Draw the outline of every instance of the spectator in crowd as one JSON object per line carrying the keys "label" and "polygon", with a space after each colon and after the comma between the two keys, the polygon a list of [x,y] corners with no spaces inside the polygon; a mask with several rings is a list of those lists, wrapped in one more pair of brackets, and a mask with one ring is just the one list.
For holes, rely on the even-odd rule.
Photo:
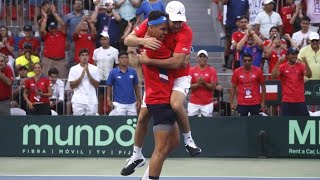
{"label": "spectator in crowd", "polygon": [[305,16],[305,13],[302,8],[301,2],[295,1],[295,4],[296,8],[294,13],[290,21],[291,24],[293,24],[293,32],[296,32],[301,30],[300,23],[301,23],[301,19]]}
{"label": "spectator in crowd", "polygon": [[27,115],[51,115],[50,103],[49,99],[52,95],[52,89],[49,78],[45,75],[44,75],[42,70],[42,66],[39,62],[33,64],[33,70],[35,74],[35,76],[26,80],[25,79],[25,83],[24,94],[23,95],[25,100],[27,103]]}
{"label": "spectator in crowd", "polygon": [[94,25],[91,21],[90,17],[88,16],[82,16],[82,18],[80,22],[76,27],[75,31],[73,35],[74,45],[74,53],[75,55],[73,59],[77,65],[79,62],[79,57],[76,55],[79,53],[80,49],[87,48],[89,51],[89,58],[90,56],[89,62],[90,64],[94,64],[92,56],[95,48],[95,42],[97,34],[97,32]]}
{"label": "spectator in crowd", "polygon": [[165,12],[165,6],[162,0],[149,0],[147,1],[142,1],[141,5],[136,9],[137,23],[141,22],[140,17],[143,14],[144,19],[147,19],[150,12],[153,11],[158,10],[164,12]]}
{"label": "spectator in crowd", "polygon": [[[100,41],[101,47],[98,48],[94,50],[93,55],[93,59],[95,63],[95,64],[98,68],[100,76],[100,85],[106,85],[106,81],[108,78],[110,72],[113,68],[114,66],[119,64],[118,57],[119,53],[118,49],[115,48],[109,45],[109,36],[107,32],[102,32],[99,37]],[[100,114],[104,114],[104,113],[109,111],[107,103],[108,103],[106,98],[104,97],[107,97],[107,92],[105,87],[99,87],[98,96],[99,105],[98,108],[98,113]]]}
{"label": "spectator in crowd", "polygon": [[2,25],[0,25],[0,53],[4,54],[8,59],[7,58],[8,62],[6,62],[10,65],[11,69],[14,69],[14,48],[15,44],[14,40],[12,36],[9,36],[8,32],[8,28],[6,26]]}
{"label": "spectator in crowd", "polygon": [[310,19],[310,30],[314,32],[318,32],[319,34],[320,20],[320,2],[317,0],[302,0],[305,2],[306,8],[306,14]]}
{"label": "spectator in crowd", "polygon": [[291,36],[292,36],[294,28],[293,25],[294,21],[293,16],[296,9],[296,7],[293,1],[295,0],[287,0],[283,3],[285,3],[285,6],[282,7],[280,11],[280,15],[283,23],[283,34],[287,34],[287,33]]}
{"label": "spectator in crowd", "polygon": [[237,31],[238,29],[237,24],[236,26],[237,17],[240,16],[249,15],[249,4],[248,0],[240,0],[242,1],[236,0],[222,0],[224,5],[227,5],[226,23],[225,28],[226,37],[225,52],[224,50],[225,57],[225,61],[224,68],[227,68],[228,64],[228,61],[230,53],[231,39],[233,32]]}
{"label": "spectator in crowd", "polygon": [[26,102],[24,98],[23,99],[24,84],[25,80],[29,77],[27,77],[28,69],[26,66],[20,66],[18,70],[18,78],[17,76],[13,84],[13,88],[11,106],[13,108],[20,108],[26,111],[27,110],[26,106]]}
{"label": "spectator in crowd", "polygon": [[249,23],[252,27],[253,26],[255,25],[255,19],[257,15],[258,14],[263,11],[263,1],[261,0],[249,0]]}
{"label": "spectator in crowd", "polygon": [[120,52],[118,56],[119,62],[119,66],[115,68],[111,71],[106,83],[107,85],[107,101],[109,105],[110,109],[114,108],[109,115],[118,116],[124,116],[128,115],[132,116],[136,116],[140,109],[141,105],[141,99],[140,90],[139,86],[137,73],[134,68],[128,67],[129,62],[128,53],[126,52]]}
{"label": "spectator in crowd", "polygon": [[234,52],[233,62],[232,67],[233,65],[232,69],[236,69],[236,68],[240,67],[240,53],[237,51],[236,50],[236,48],[238,44],[245,35],[246,33],[246,29],[248,29],[248,18],[245,16],[239,16],[238,18],[237,16],[238,22],[238,30],[236,31],[232,34],[232,38],[231,42],[232,44],[232,48],[231,48]]}
{"label": "spectator in crowd", "polygon": [[[282,43],[279,35],[275,35],[272,40],[271,39],[269,44],[272,44],[269,48],[265,50],[265,56],[268,61],[268,64],[269,68],[268,73],[271,73],[273,68],[274,68],[275,64],[279,61],[279,59],[281,56],[286,54],[287,50],[286,45],[285,47]],[[282,62],[284,63],[287,61],[285,60]],[[271,78],[272,77],[268,78],[271,79]]]}
{"label": "spectator in crowd", "polygon": [[[73,36],[76,31],[76,27],[83,23],[81,23],[81,21],[85,15],[83,9],[83,0],[74,0],[73,8],[73,12],[69,13],[70,14],[65,15],[63,19],[66,26],[67,32],[68,52],[68,65],[69,67],[73,66],[76,59],[78,60],[77,64],[78,62],[79,64],[78,53],[79,52],[75,52],[75,48]],[[85,47],[82,47],[77,50],[79,50]],[[84,19],[87,20],[87,18]]]}
{"label": "spectator in crowd", "polygon": [[301,29],[300,31],[293,33],[292,38],[298,48],[299,49],[300,49],[310,44],[309,40],[309,36],[311,32],[309,29],[310,22],[310,18],[307,16],[303,16],[301,19],[300,25]]}
{"label": "spectator in crowd", "polygon": [[65,94],[64,87],[65,86],[63,81],[62,80],[58,78],[59,72],[56,68],[52,67],[54,68],[49,69],[48,74],[51,83],[52,91],[52,97],[50,97],[50,108],[56,111],[59,115],[63,115],[64,103],[64,98]]}
{"label": "spectator in crowd", "polygon": [[247,53],[251,54],[253,62],[250,62],[250,64],[254,65],[254,66],[262,68],[262,58],[263,48],[262,46],[263,42],[258,36],[253,29],[246,29],[245,31],[246,33],[241,40],[237,45],[237,51],[240,52],[240,65],[242,66],[244,62],[243,60],[242,62],[243,55]]}
{"label": "spectator in crowd", "polygon": [[98,68],[93,65],[88,63],[89,57],[89,51],[86,49],[80,49],[79,55],[80,63],[72,67],[69,74],[68,81],[70,84],[71,89],[73,89],[74,93],[71,100],[72,106],[73,115],[94,115],[97,113],[97,109],[98,103],[96,93],[96,88],[98,88],[100,79],[99,74]]}
{"label": "spectator in crowd", "polygon": [[30,43],[32,46],[32,50],[31,54],[36,56],[40,56],[39,55],[41,48],[39,39],[34,37],[33,34],[33,30],[31,25],[27,25],[23,27],[23,32],[24,30],[25,37],[19,40],[18,45],[18,55],[20,56],[24,54],[24,44],[26,43]]}
{"label": "spectator in crowd", "polygon": [[57,15],[56,9],[57,8],[53,5],[51,0],[43,0],[41,6],[41,13],[37,18],[39,26],[41,27],[43,21],[45,20],[45,30],[48,31],[49,31],[49,26],[53,21],[56,24],[58,24],[58,22],[55,16],[56,13]]}
{"label": "spectator in crowd", "polygon": [[[230,99],[230,104],[231,108],[237,110],[238,113],[240,113],[240,116],[248,116],[249,112],[251,116],[254,115],[259,115],[260,111],[264,109],[265,105],[265,101],[266,89],[263,74],[261,69],[257,67],[252,65],[253,60],[252,55],[248,53],[244,53],[242,59],[243,66],[235,70],[232,76],[231,82],[232,84]],[[235,105],[234,100],[235,95],[237,95],[237,106]],[[260,89],[261,87],[262,94],[260,94]]]}
{"label": "spectator in crowd", "polygon": [[283,54],[276,64],[271,74],[272,79],[280,76],[282,91],[282,95],[281,116],[310,116],[305,102],[304,75],[308,78],[312,78],[312,72],[309,66],[308,62],[306,58],[302,58],[303,63],[297,61],[297,56],[299,52],[296,48],[288,48],[286,56],[289,62],[281,64],[285,57]]}
{"label": "spectator in crowd", "polygon": [[299,53],[298,58],[300,60],[306,59],[306,61],[307,61],[312,73],[312,78],[310,79],[316,80],[320,80],[320,53],[319,46],[320,48],[319,38],[319,34],[315,32],[311,32],[308,38],[310,42],[310,44],[302,48]]}
{"label": "spectator in crowd", "polygon": [[28,5],[29,11],[29,16],[34,16],[32,17],[28,17],[33,20],[33,22],[35,29],[35,37],[39,37],[40,35],[38,30],[39,30],[38,18],[37,17],[40,13],[41,12],[41,8],[42,2],[44,0],[29,0],[29,7]]}
{"label": "spectator in crowd", "polygon": [[269,33],[271,27],[276,26],[279,28],[279,32],[281,36],[282,34],[282,29],[283,23],[279,13],[273,11],[273,10],[275,3],[273,0],[264,0],[264,11],[260,12],[256,17],[255,22],[255,30],[256,32],[262,40],[264,40],[268,39]]}
{"label": "spectator in crowd", "polygon": [[[131,27],[135,27],[136,21],[137,23],[136,12],[137,8],[140,6],[141,2],[141,0],[114,0],[115,4],[115,6],[121,18],[120,25],[119,23],[120,29],[120,37],[122,37],[124,33],[127,28],[129,21],[133,26]],[[124,51],[128,50],[127,49],[127,47],[121,41],[120,45],[119,50]]]}
{"label": "spectator in crowd", "polygon": [[33,69],[33,64],[40,62],[40,58],[39,57],[32,54],[32,44],[30,43],[26,43],[22,46],[24,46],[23,50],[23,54],[16,59],[15,64],[15,69],[17,70],[22,66],[24,66],[28,68],[28,73],[27,77],[33,77],[35,75]]}
{"label": "spectator in crowd", "polygon": [[[96,23],[96,26],[97,34],[101,34],[103,32],[107,32],[109,35],[109,42],[111,46],[117,49],[119,49],[120,45],[120,38],[121,33],[119,27],[119,22],[121,21],[121,17],[117,11],[115,10],[115,6],[113,0],[103,0],[104,4],[100,4],[100,0],[95,1],[97,4],[94,12],[91,16],[91,20]],[[100,47],[101,45],[99,40],[97,40],[96,43],[96,47]]]}
{"label": "spectator in crowd", "polygon": [[22,37],[24,36],[24,34],[22,30],[23,24],[23,0],[4,0],[5,9],[5,13],[6,25],[7,27],[11,27],[13,26],[12,22],[13,18],[13,15],[14,17],[16,12],[16,14],[18,23],[19,31],[19,36]]}
{"label": "spectator in crowd", "polygon": [[13,71],[10,66],[9,67],[6,63],[5,57],[2,55],[0,55],[0,87],[1,91],[0,96],[0,115],[10,115],[10,102],[12,87],[14,77],[13,75]]}
{"label": "spectator in crowd", "polygon": [[213,107],[214,107],[213,100],[213,92],[217,84],[217,73],[214,67],[207,64],[208,58],[208,53],[204,50],[200,50],[197,55],[198,65],[190,69],[190,74],[192,78],[191,81],[191,88],[190,86],[191,92],[190,99],[188,105],[188,116],[196,116],[201,115],[205,117],[212,117]]}
{"label": "spectator in crowd", "polygon": [[55,67],[60,70],[59,71],[60,78],[66,78],[68,75],[68,69],[67,62],[65,58],[66,42],[66,27],[63,20],[61,18],[54,10],[53,15],[56,20],[59,24],[60,26],[60,30],[57,23],[53,21],[48,25],[48,32],[45,30],[47,25],[48,15],[45,11],[42,11],[43,19],[42,23],[41,21],[40,33],[44,43],[43,50],[43,57],[42,61],[43,65],[43,70],[44,72],[48,72],[51,67]]}

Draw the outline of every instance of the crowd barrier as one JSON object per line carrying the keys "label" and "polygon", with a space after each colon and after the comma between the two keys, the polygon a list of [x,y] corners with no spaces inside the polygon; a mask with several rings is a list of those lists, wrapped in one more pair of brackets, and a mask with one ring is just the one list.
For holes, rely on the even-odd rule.
{"label": "crowd barrier", "polygon": [[[16,116],[2,116],[0,123],[0,156],[53,157],[129,157],[132,153],[132,147],[134,140],[134,133],[137,121],[137,117],[118,116],[120,117],[100,116]],[[289,158],[320,158],[320,119],[308,117],[260,117],[226,117],[204,118],[190,118],[193,136],[197,144],[202,148],[202,152],[198,157],[252,157]],[[144,143],[143,152],[145,156],[150,157],[154,146],[151,126]],[[179,148],[170,155],[173,157],[187,157],[188,155],[184,148],[182,138]]]}

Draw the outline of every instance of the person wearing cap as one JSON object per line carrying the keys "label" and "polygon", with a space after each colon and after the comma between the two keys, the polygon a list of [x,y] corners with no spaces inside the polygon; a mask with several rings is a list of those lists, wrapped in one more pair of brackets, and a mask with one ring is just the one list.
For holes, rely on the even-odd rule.
{"label": "person wearing cap", "polygon": [[[44,11],[42,11],[43,19],[41,23],[40,29],[40,33],[44,43],[43,50],[43,57],[42,61],[43,65],[43,72],[47,73],[51,67],[55,67],[59,70],[59,74],[60,78],[67,78],[69,70],[68,69],[67,62],[65,58],[66,42],[66,27],[64,22],[60,16],[57,13],[55,8],[52,8],[52,12],[54,17],[57,22],[53,21],[52,20],[48,26],[48,31],[46,31],[48,14]],[[60,25],[60,28],[57,26]]]}
{"label": "person wearing cap", "polygon": [[[67,42],[69,47],[68,48],[67,55],[68,55],[67,59],[68,63],[68,66],[73,66],[75,62],[79,64],[78,53],[81,48],[76,49],[78,50],[77,52],[75,51],[74,36],[73,36],[76,30],[76,27],[84,22],[87,22],[89,16],[84,13],[85,12],[83,9],[83,0],[76,0],[74,1],[73,2],[73,11],[68,14],[66,14],[63,18],[64,21],[67,29]],[[85,19],[86,20],[82,22],[83,19]]]}
{"label": "person wearing cap", "polygon": [[197,116],[212,117],[213,107],[214,107],[213,102],[213,92],[217,84],[217,73],[215,68],[207,64],[208,58],[208,54],[206,50],[199,50],[197,56],[198,65],[190,69],[190,73],[192,78],[191,81],[191,94],[189,99],[188,108],[188,116]]}
{"label": "person wearing cap", "polygon": [[319,38],[319,34],[315,32],[311,32],[308,37],[310,44],[306,46],[301,49],[298,55],[298,59],[301,60],[305,57],[311,69],[312,73],[312,78],[309,79],[316,80],[320,80],[320,70],[319,72],[320,66],[320,48]]}
{"label": "person wearing cap", "polygon": [[[38,15],[37,20],[38,25],[40,28],[42,23],[46,18],[46,26],[45,30],[48,31],[49,31],[48,27],[51,22],[53,22],[58,23],[55,17],[54,13],[56,13],[56,7],[53,5],[51,0],[43,0],[41,4],[40,15]],[[43,14],[46,13],[46,16]]]}
{"label": "person wearing cap", "polygon": [[255,22],[255,31],[259,36],[262,40],[264,40],[268,39],[269,35],[269,31],[271,27],[275,26],[279,27],[280,32],[279,30],[280,35],[282,35],[283,25],[283,23],[279,13],[273,11],[274,6],[275,2],[272,0],[264,0],[264,11],[260,12],[256,17]]}
{"label": "person wearing cap", "polygon": [[88,16],[82,16],[82,18],[80,22],[76,27],[74,34],[73,32],[74,49],[74,53],[75,55],[73,59],[74,59],[75,64],[79,63],[79,57],[75,54],[78,54],[81,48],[86,48],[89,50],[90,56],[89,62],[90,64],[94,64],[94,62],[92,58],[95,47],[95,42],[97,34],[94,24],[91,21],[90,17]]}
{"label": "person wearing cap", "polygon": [[17,72],[20,67],[24,66],[28,68],[28,72],[27,77],[33,77],[35,75],[32,68],[33,66],[33,64],[40,62],[40,58],[39,57],[32,54],[32,44],[28,42],[26,42],[23,46],[23,54],[16,59],[15,64],[15,69]]}
{"label": "person wearing cap", "polygon": [[232,35],[233,33],[238,30],[238,26],[236,24],[238,15],[239,16],[249,15],[249,1],[247,0],[240,0],[242,1],[236,0],[222,0],[223,4],[227,6],[226,23],[225,27],[226,41],[224,53],[224,57],[225,63],[223,67],[227,69],[230,52],[230,47],[232,44],[231,45]]}
{"label": "person wearing cap", "polygon": [[119,64],[118,57],[119,53],[118,49],[115,48],[111,46],[109,40],[109,36],[107,32],[104,32],[100,33],[99,38],[101,46],[93,51],[93,57],[94,63],[98,68],[100,76],[100,85],[101,85],[98,90],[98,102],[99,100],[98,113],[101,115],[107,113],[108,113],[107,103],[108,105],[108,103],[105,97],[107,92],[105,87],[106,81],[108,78],[109,74],[113,67],[118,65]]}
{"label": "person wearing cap", "polygon": [[[121,34],[119,26],[119,22],[121,21],[121,17],[117,11],[115,9],[115,5],[113,0],[98,0],[95,2],[97,3],[96,8],[92,15],[91,16],[91,21],[97,24],[96,25],[97,34],[100,34],[105,31],[109,34],[109,42],[111,46],[119,50],[120,48],[120,40]],[[96,47],[100,47],[101,45],[99,39],[97,39],[96,42]],[[101,1],[102,5],[99,5]]]}
{"label": "person wearing cap", "polygon": [[79,52],[80,63],[70,68],[70,72],[68,78],[68,82],[70,83],[70,87],[74,92],[71,101],[72,105],[73,115],[81,116],[84,115],[94,115],[97,113],[98,103],[96,92],[96,88],[98,88],[100,79],[99,72],[97,67],[93,65],[88,63],[89,57],[89,53],[88,49],[81,49]]}
{"label": "person wearing cap", "polygon": [[[172,51],[173,55],[169,58],[159,60],[159,59],[148,58],[148,55],[140,55],[140,62],[149,65],[153,65],[161,68],[170,69],[177,69],[177,78],[175,81],[170,98],[170,103],[173,110],[177,113],[179,123],[180,121],[186,149],[192,157],[201,153],[201,149],[196,145],[192,137],[187,113],[184,107],[185,97],[189,90],[190,86],[191,77],[189,73],[190,68],[189,61],[192,39],[192,29],[186,24],[185,7],[180,1],[170,1],[166,7],[166,12],[169,16],[169,26],[168,33],[164,38],[164,42],[169,44],[166,46]],[[129,46],[142,46],[154,50],[161,48],[162,42],[152,37],[145,37],[145,35],[148,30],[148,20],[145,20],[140,26],[135,28],[133,32],[125,39],[125,44]],[[127,167],[137,159],[134,159],[142,156],[141,150],[143,145],[143,138],[147,130],[146,125],[148,124],[149,116],[148,110],[143,115],[141,110],[138,118],[138,122],[139,131],[135,131],[135,135],[134,152],[132,157],[129,162]],[[184,67],[184,62],[187,67]]]}
{"label": "person wearing cap", "polygon": [[5,58],[1,53],[0,58],[0,87],[1,91],[0,96],[0,116],[3,115],[10,115],[10,101],[12,89],[13,79],[14,79],[13,72],[13,71],[10,66],[8,66],[6,62]]}
{"label": "person wearing cap", "polygon": [[[273,79],[279,77],[280,77],[282,91],[282,95],[281,116],[310,116],[305,102],[305,94],[304,77],[310,78],[313,76],[313,72],[311,70],[307,60],[305,57],[301,58],[302,62],[298,61],[298,53],[299,53],[298,49],[290,47],[287,51],[286,55],[282,55],[272,71],[271,76]],[[281,64],[287,57],[287,63]]]}
{"label": "person wearing cap", "polygon": [[[231,89],[230,100],[230,107],[238,112],[242,116],[246,116],[250,113],[251,116],[259,115],[260,111],[263,111],[265,106],[265,101],[266,89],[264,77],[261,69],[258,67],[252,65],[253,59],[252,55],[249,53],[244,53],[242,57],[242,62],[243,66],[240,67],[234,71],[231,80],[232,85]],[[235,104],[234,99],[237,95],[237,102],[236,100],[237,105]],[[260,89],[261,87],[262,94],[260,94]]]}
{"label": "person wearing cap", "polygon": [[39,55],[41,48],[40,44],[41,44],[39,39],[34,37],[33,34],[33,30],[31,25],[25,25],[23,28],[23,30],[25,35],[26,36],[19,40],[18,45],[18,55],[20,56],[24,54],[24,44],[26,43],[30,43],[32,46],[32,54],[36,56],[40,56]]}

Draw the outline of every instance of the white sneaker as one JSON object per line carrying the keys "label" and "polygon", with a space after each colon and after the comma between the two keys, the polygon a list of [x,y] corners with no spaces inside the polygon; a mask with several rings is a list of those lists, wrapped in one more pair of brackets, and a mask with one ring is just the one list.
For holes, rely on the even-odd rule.
{"label": "white sneaker", "polygon": [[131,175],[135,170],[135,168],[140,167],[142,167],[145,163],[146,161],[143,155],[142,154],[139,158],[133,159],[133,156],[130,157],[130,158],[126,160],[127,162],[126,166],[121,170],[121,175],[126,176]]}

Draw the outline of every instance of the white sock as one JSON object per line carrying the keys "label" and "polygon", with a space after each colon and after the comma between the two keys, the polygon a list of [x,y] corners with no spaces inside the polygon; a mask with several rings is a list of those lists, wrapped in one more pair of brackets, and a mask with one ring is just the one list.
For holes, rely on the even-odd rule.
{"label": "white sock", "polygon": [[149,178],[149,166],[148,166],[141,180],[148,180]]}
{"label": "white sock", "polygon": [[189,133],[183,133],[184,141],[185,144],[189,144],[194,141],[193,140],[193,139],[191,135],[191,131],[187,132]]}
{"label": "white sock", "polygon": [[141,155],[142,148],[138,147],[139,146],[134,146],[133,149],[133,155],[132,155],[134,159],[137,158],[139,158],[142,154]]}

